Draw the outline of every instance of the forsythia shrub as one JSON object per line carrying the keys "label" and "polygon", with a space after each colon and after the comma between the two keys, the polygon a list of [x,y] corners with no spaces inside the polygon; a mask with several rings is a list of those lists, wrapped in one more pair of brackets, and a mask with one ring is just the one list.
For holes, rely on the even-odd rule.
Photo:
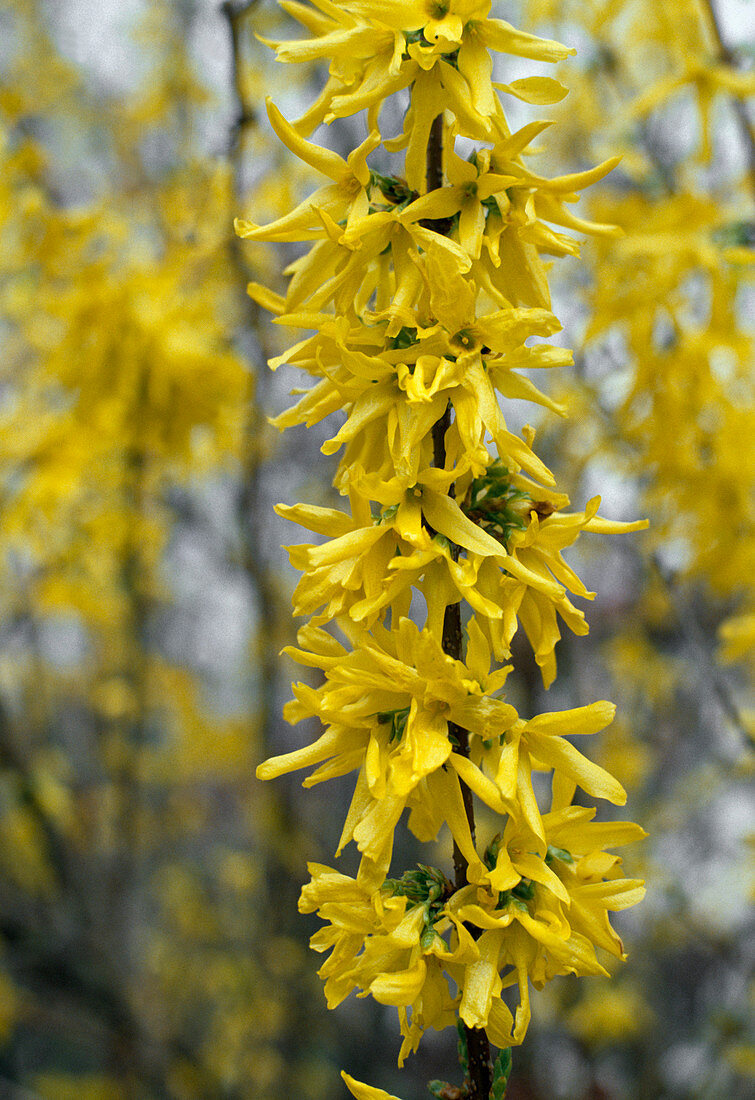
{"label": "forsythia shrub", "polygon": [[[338,849],[353,841],[362,855],[356,879],[315,863],[299,907],[325,921],[312,946],[330,954],[320,972],[330,1008],[356,989],[397,1008],[403,1041],[398,1062],[417,1048],[424,1030],[459,1025],[465,1081],[460,1091],[434,1081],[435,1095],[503,1096],[510,1067],[508,1048],[523,1041],[530,1017],[530,990],[561,974],[605,974],[595,948],[625,957],[607,916],[642,899],[642,882],[623,877],[620,858],[605,851],[645,835],[635,823],[594,821],[596,809],[572,804],[576,789],[621,806],[627,798],[618,781],[583,755],[568,738],[596,733],[611,723],[615,708],[607,701],[525,719],[500,694],[511,674],[511,641],[521,625],[548,687],[555,677],[559,618],[578,635],[589,628],[568,594],[593,597],[561,555],[584,532],[624,532],[644,527],[600,519],[597,498],[576,514],[537,453],[529,425],[519,437],[508,429],[498,397],[534,402],[563,413],[522,371],[568,365],[570,351],[531,339],[556,333],[542,254],[577,255],[580,248],[568,230],[612,236],[613,227],[586,222],[569,211],[580,190],[612,170],[615,159],[584,172],[546,180],[526,167],[526,150],[549,124],[535,121],[511,133],[498,92],[536,105],[557,102],[567,91],[557,80],[537,75],[493,85],[491,51],[553,63],[575,51],[489,17],[491,0],[348,0],[281,1],[284,9],[303,24],[310,37],[276,44],[280,61],[329,60],[331,75],[305,116],[291,124],[270,101],[269,120],[282,142],[329,181],[290,213],[263,227],[239,220],[238,234],[254,241],[312,241],[310,251],[292,263],[286,297],[252,283],[249,293],[304,337],[270,365],[294,364],[317,381],[276,424],[314,424],[339,409],[346,420],[322,451],[343,452],[334,483],[349,505],[343,510],[299,504],[278,511],[328,541],[292,547],[291,561],[303,574],[295,594],[295,613],[310,616],[289,653],[304,666],[321,670],[321,687],[297,684],[285,715],[291,722],[317,715],[325,731],[314,743],[267,761],[257,771],[264,780],[313,765],[306,786],[354,771],[358,777]],[[446,826],[453,841],[453,876],[426,864],[389,878],[394,831],[407,808],[409,829],[422,842],[432,842]],[[306,140],[316,126],[366,110],[368,137],[345,159]],[[387,97],[409,96],[402,134],[384,138],[379,115]],[[384,174],[367,163],[381,149],[405,152],[404,175]],[[501,817],[498,833],[477,839],[474,798]],[[550,807],[540,807],[532,771],[553,773]],[[354,1097],[378,1099],[388,1094],[343,1076]],[[501,993],[515,984],[520,1000],[513,1015]],[[424,600],[424,624],[414,623],[418,595]],[[488,1041],[503,1050],[493,1066]]]}

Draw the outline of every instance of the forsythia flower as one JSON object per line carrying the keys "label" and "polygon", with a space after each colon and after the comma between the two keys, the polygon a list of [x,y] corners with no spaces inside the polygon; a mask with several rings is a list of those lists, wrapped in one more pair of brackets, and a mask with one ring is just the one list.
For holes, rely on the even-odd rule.
{"label": "forsythia flower", "polygon": [[[755,482],[755,450],[741,444],[753,434],[752,338],[737,321],[738,287],[754,262],[752,250],[735,247],[744,230],[732,213],[708,197],[683,192],[652,205],[642,196],[600,202],[600,213],[622,220],[628,234],[611,255],[598,250],[602,276],[592,295],[593,315],[587,338],[600,338],[617,326],[623,331],[629,358],[629,388],[616,413],[624,437],[635,446],[637,467],[652,474],[645,495],[660,519],[657,537],[677,538],[686,549],[686,574],[705,578],[716,594],[741,597],[743,604],[740,625],[722,626],[739,634],[742,643],[724,649],[737,658],[755,652],[752,635],[745,631],[755,569],[753,486]],[[687,292],[694,279],[706,287],[711,301],[702,314],[689,309]]]}
{"label": "forsythia flower", "polygon": [[[347,614],[354,621],[369,626],[389,608],[401,613],[411,584],[421,586],[428,608],[428,624],[439,634],[445,607],[461,598],[466,599],[483,625],[498,660],[506,659],[518,622],[522,623],[548,687],[557,672],[554,650],[559,637],[557,613],[576,634],[588,633],[584,615],[566,596],[567,589],[587,599],[594,598],[561,556],[561,551],[574,543],[582,531],[605,532],[631,531],[645,526],[644,520],[630,525],[597,517],[598,497],[589,502],[583,514],[557,513],[553,507],[569,498],[540,489],[525,479],[497,471],[480,480],[459,479],[456,488],[468,485],[463,508],[433,485],[444,486],[445,480],[438,470],[427,467],[410,487],[399,477],[369,487],[369,496],[383,506],[375,519],[356,493],[353,516],[361,512],[361,524],[338,510],[305,505],[277,506],[278,513],[332,539],[325,545],[300,544],[289,548],[291,563],[304,574],[294,594],[295,614],[312,614],[326,607],[313,621],[323,623]],[[510,496],[517,495],[516,508],[502,528],[499,519],[502,494]],[[465,551],[461,560],[451,555],[450,543]],[[432,524],[433,534],[423,524],[423,519]],[[368,483],[363,475],[357,485]]]}
{"label": "forsythia flower", "polygon": [[[313,106],[294,124],[268,103],[271,126],[289,149],[328,180],[291,212],[266,226],[239,219],[236,231],[248,240],[307,242],[310,250],[291,262],[285,296],[251,283],[250,295],[303,337],[269,365],[295,365],[315,382],[275,423],[282,428],[344,414],[322,451],[341,455],[333,484],[348,503],[343,509],[298,504],[277,510],[324,540],[289,547],[291,562],[302,574],[294,595],[295,613],[310,617],[288,655],[318,673],[318,686],[298,682],[286,719],[318,718],[324,730],[314,742],[260,764],[257,776],[266,779],[311,766],[305,787],[355,771],[358,776],[336,854],[353,839],[362,857],[356,879],[317,863],[299,904],[326,922],[311,944],[329,956],[320,971],[331,1008],[355,989],[399,1010],[402,1063],[427,1027],[482,1029],[501,1047],[522,1042],[529,1018],[529,990],[560,974],[604,974],[595,947],[624,956],[607,914],[641,899],[641,882],[621,877],[620,860],[602,850],[643,836],[634,824],[592,822],[594,811],[570,805],[576,789],[621,805],[627,798],[619,782],[575,748],[569,737],[596,733],[612,722],[614,707],[605,701],[524,720],[502,696],[514,636],[521,625],[548,687],[555,675],[559,617],[578,635],[587,632],[584,614],[569,597],[593,598],[561,555],[583,532],[635,531],[645,523],[622,524],[597,517],[598,497],[576,513],[534,448],[535,430],[510,431],[501,402],[526,400],[563,416],[566,411],[530,381],[530,370],[570,364],[571,352],[544,342],[561,328],[551,309],[544,256],[579,255],[579,245],[569,231],[612,237],[614,227],[576,217],[566,208],[617,161],[549,180],[528,168],[528,148],[550,123],[534,121],[511,133],[501,95],[537,104],[557,102],[567,91],[557,80],[533,76],[494,86],[490,50],[552,63],[575,51],[490,18],[491,0],[346,0],[281,1],[310,36],[276,44],[280,61],[328,60],[329,78]],[[406,809],[411,832],[428,843],[446,826],[454,844],[454,881],[425,864],[390,879],[393,836]],[[365,109],[368,137],[345,159],[306,140],[316,127]],[[475,797],[501,818],[501,832],[478,851],[472,808]],[[385,138],[380,110],[387,97],[408,89],[402,134]],[[553,808],[540,812],[532,771],[552,772]],[[381,151],[405,152],[404,175],[386,175]],[[386,1093],[343,1076],[354,1097],[391,1100]],[[515,1018],[500,998],[501,989],[516,982],[521,997]],[[487,143],[462,157],[457,138]]]}
{"label": "forsythia flower", "polygon": [[[315,912],[330,925],[312,936],[313,949],[332,953],[320,970],[330,1008],[339,1005],[354,988],[370,993],[378,1002],[398,1007],[403,1041],[400,1061],[415,1048],[426,1027],[441,1028],[454,1021],[456,1010],[469,1027],[486,1028],[498,1046],[521,1042],[529,1019],[529,980],[538,988],[556,974],[607,974],[595,955],[595,945],[622,959],[624,947],[608,923],[608,912],[626,908],[642,898],[642,882],[621,877],[621,859],[601,849],[626,844],[645,835],[639,827],[627,822],[593,823],[594,810],[568,806],[544,816],[548,845],[542,858],[526,851],[527,838],[509,822],[503,836],[495,838],[486,852],[486,862],[496,868],[496,887],[470,885],[457,892],[441,873],[422,865],[397,880],[387,880],[377,891],[324,865],[310,864],[311,881],[302,891],[300,911]],[[501,990],[516,981],[521,1000],[515,1019],[500,997]],[[456,984],[452,994],[446,975]]]}
{"label": "forsythia flower", "polygon": [[[571,745],[562,735],[593,734],[612,722],[615,707],[604,702],[564,712],[539,715],[527,722],[520,720],[514,708],[492,695],[505,681],[511,666],[489,673],[490,653],[481,630],[471,621],[466,665],[449,657],[429,631],[420,631],[409,619],[402,619],[392,632],[376,625],[371,635],[361,635],[350,653],[327,633],[311,627],[300,630],[300,642],[311,645],[309,650],[286,649],[297,661],[325,671],[325,684],[316,690],[303,683],[294,686],[296,698],[284,711],[290,721],[316,715],[327,729],[314,744],[268,760],[258,768],[258,778],[273,778],[305,766],[320,765],[304,783],[305,787],[359,768],[360,773],[339,848],[353,838],[362,852],[376,861],[386,850],[404,808],[420,800],[415,824],[422,840],[431,820],[436,834],[444,820],[472,866],[482,869],[473,847],[454,771],[493,810],[523,819],[535,839],[546,840],[531,781],[533,767],[549,767],[593,794],[623,805],[627,797],[620,784]],[[472,737],[469,759],[455,751],[449,722],[461,727]],[[485,777],[483,764],[494,778]]]}

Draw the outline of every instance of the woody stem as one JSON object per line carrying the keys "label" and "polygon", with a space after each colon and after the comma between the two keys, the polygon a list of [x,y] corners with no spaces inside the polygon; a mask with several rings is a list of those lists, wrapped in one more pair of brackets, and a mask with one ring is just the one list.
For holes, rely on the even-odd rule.
{"label": "woody stem", "polygon": [[[468,1051],[469,1078],[467,1083],[469,1100],[488,1100],[492,1083],[492,1070],[489,1041],[485,1031],[464,1025]],[[430,192],[443,186],[443,115],[438,115],[432,124],[427,152],[427,188]],[[460,602],[446,606],[443,623],[442,646],[445,653],[458,660],[463,658],[463,650]],[[451,407],[449,402],[443,415],[434,425],[432,430],[434,466],[444,468],[446,459],[445,438],[451,423]],[[453,854],[455,888],[460,889],[467,885],[468,862],[454,841]],[[463,800],[473,842],[475,838],[475,824],[472,792],[466,784],[460,780]],[[449,736],[458,742],[458,753],[469,757],[468,731],[453,723],[449,723]],[[458,560],[459,548],[452,544],[451,553],[454,560]]]}
{"label": "woody stem", "polygon": [[[750,185],[755,195],[755,132],[744,100],[735,93],[732,98],[732,103],[745,147],[748,164],[748,173]],[[715,0],[702,0],[702,4],[715,44],[717,59],[737,71],[738,67],[736,53],[727,44],[724,40]]]}

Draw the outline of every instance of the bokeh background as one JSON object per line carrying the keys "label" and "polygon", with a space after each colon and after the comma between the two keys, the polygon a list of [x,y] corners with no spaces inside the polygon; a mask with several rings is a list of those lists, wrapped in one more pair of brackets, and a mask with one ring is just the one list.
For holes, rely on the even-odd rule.
{"label": "bokeh background", "polygon": [[[318,452],[333,424],[279,434],[267,424],[299,380],[265,362],[292,341],[244,295],[250,278],[280,289],[294,248],[236,241],[233,216],[264,222],[287,210],[316,184],[271,135],[263,107],[266,94],[293,118],[325,81],[318,67],[281,67],[257,37],[297,36],[292,22],[268,0],[0,0],[0,1096],[21,1100],[335,1100],[343,1094],[339,1068],[414,1100],[431,1077],[454,1076],[453,1038],[433,1032],[399,1075],[394,1011],[354,997],[328,1014],[307,940],[316,923],[295,910],[308,859],[330,862],[351,780],[302,793],[296,777],[265,786],[253,778],[257,762],[310,736],[279,717],[295,669],[277,653],[296,633],[288,604],[295,577],[280,546],[306,537],[273,515],[275,501],[331,502],[332,463]],[[751,860],[755,557],[752,520],[755,471],[752,352],[755,155],[750,98],[755,88],[755,5],[744,0],[500,0],[495,14],[579,47],[561,77],[571,88],[535,164],[544,175],[580,169],[621,151],[623,163],[577,210],[624,227],[622,240],[586,241],[581,256],[557,261],[551,271],[563,342],[577,351],[574,372],[551,380],[550,394],[569,403],[570,420],[542,415],[543,454],[578,508],[598,492],[608,517],[651,516],[651,531],[619,538],[596,536],[570,558],[598,596],[589,609],[590,636],[560,641],[558,683],[547,695],[548,710],[615,698],[620,717],[598,740],[597,756],[630,790],[628,814],[651,834],[626,863],[648,881],[648,899],[619,922],[631,959],[605,979],[558,979],[537,998],[525,1048],[515,1051],[510,1100],[743,1100],[753,1094]],[[531,715],[547,700],[523,646],[511,701]],[[360,118],[317,132],[316,138],[345,154],[365,133]],[[506,82],[547,68],[513,58],[497,61],[496,78]],[[540,108],[515,103],[512,124],[544,116]],[[408,839],[396,863],[418,858]]]}

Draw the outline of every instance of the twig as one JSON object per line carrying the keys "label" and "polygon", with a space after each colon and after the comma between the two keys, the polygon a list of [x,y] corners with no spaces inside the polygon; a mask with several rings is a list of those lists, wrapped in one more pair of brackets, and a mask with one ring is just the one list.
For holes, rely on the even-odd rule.
{"label": "twig", "polygon": [[[742,99],[732,93],[732,103],[742,134],[746,148],[750,186],[755,197],[755,131],[748,115],[747,109]],[[714,0],[702,0],[702,5],[707,17],[711,33],[715,42],[717,53],[717,59],[733,69],[738,69],[738,58],[734,50],[726,44],[723,38],[720,22]]]}
{"label": "twig", "polygon": [[712,657],[703,632],[688,602],[680,598],[676,576],[662,565],[657,555],[653,555],[651,561],[654,569],[663,582],[668,592],[681,627],[691,642],[704,658],[701,663],[711,689],[725,715],[741,736],[747,745],[750,740],[749,733],[738,708],[732,697],[729,689]]}
{"label": "twig", "polygon": [[[487,1100],[492,1086],[492,1067],[489,1041],[485,1030],[464,1026],[468,1050],[469,1100]],[[443,183],[442,157],[443,153],[443,116],[439,114],[433,122],[427,152],[427,191],[438,189]],[[443,623],[442,646],[444,652],[459,661],[463,656],[460,602],[446,606]],[[445,436],[451,422],[450,402],[442,417],[432,428],[434,466],[445,467]],[[456,890],[466,887],[468,862],[454,841],[453,855]],[[462,795],[473,843],[475,839],[475,818],[472,792],[464,782],[460,780]],[[458,742],[458,753],[469,757],[468,731],[449,722],[449,735]],[[458,560],[459,547],[452,544],[451,551],[454,560]]]}

